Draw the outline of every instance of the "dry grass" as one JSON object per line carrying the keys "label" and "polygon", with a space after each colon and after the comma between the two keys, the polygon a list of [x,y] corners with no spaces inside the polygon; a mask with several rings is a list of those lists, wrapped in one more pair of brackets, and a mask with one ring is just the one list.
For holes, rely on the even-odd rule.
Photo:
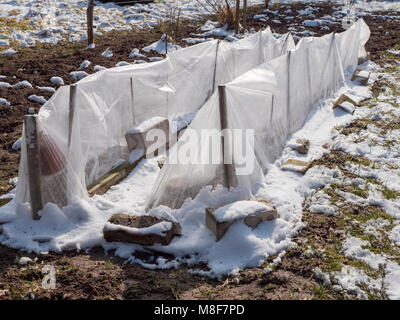
{"label": "dry grass", "polygon": [[227,25],[229,30],[234,28],[236,13],[235,6],[236,0],[197,0],[200,6],[202,6],[205,10],[209,12],[210,15],[216,15],[218,22],[222,25]]}

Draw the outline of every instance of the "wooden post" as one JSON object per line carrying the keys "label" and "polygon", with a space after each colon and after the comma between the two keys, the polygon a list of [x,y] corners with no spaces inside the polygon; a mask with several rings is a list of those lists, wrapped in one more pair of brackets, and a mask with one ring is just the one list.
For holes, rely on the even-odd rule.
{"label": "wooden post", "polygon": [[25,136],[27,156],[28,177],[28,181],[32,214],[32,217],[35,221],[40,219],[38,213],[43,207],[42,199],[41,178],[41,167],[39,149],[38,133],[37,122],[37,115],[26,115],[24,119],[25,129]]}
{"label": "wooden post", "polygon": [[290,97],[290,75],[290,69],[291,51],[288,51],[287,58],[287,115],[288,129],[289,135],[291,132],[290,125],[291,121],[290,110],[290,102],[291,104]]}
{"label": "wooden post", "polygon": [[74,117],[75,108],[76,96],[76,88],[77,88],[76,84],[72,84],[71,86],[70,84],[69,106],[69,128],[68,147],[68,153],[70,148],[72,138],[72,134]]}
{"label": "wooden post", "polygon": [[247,24],[246,23],[247,17],[247,0],[243,0],[243,13],[242,11],[243,19],[243,25]]}
{"label": "wooden post", "polygon": [[[223,162],[224,172],[224,182],[226,187],[236,187],[238,183],[237,184],[237,179],[235,169],[233,162],[231,150],[229,144],[229,140],[227,136],[226,140],[222,135],[224,129],[228,129],[227,114],[227,107],[225,85],[218,85],[219,105],[220,120],[221,134],[222,159]],[[229,151],[228,157],[230,157],[232,161],[231,165],[230,163],[225,163],[225,150]]]}
{"label": "wooden post", "polygon": [[216,80],[217,64],[219,48],[220,42],[222,40],[217,40],[216,50],[215,57],[214,69],[213,76],[213,80],[212,89],[209,95],[210,96],[212,95],[215,89]]}
{"label": "wooden post", "polygon": [[134,106],[134,94],[133,79],[134,78],[130,77],[130,81],[131,97],[131,104],[133,119],[133,124],[136,125],[136,120]]}
{"label": "wooden post", "polygon": [[88,0],[87,15],[87,27],[88,45],[94,43],[93,30],[93,20],[94,4],[94,0]]}
{"label": "wooden post", "polygon": [[235,34],[238,34],[239,32],[239,27],[240,11],[240,0],[236,0],[235,18]]}

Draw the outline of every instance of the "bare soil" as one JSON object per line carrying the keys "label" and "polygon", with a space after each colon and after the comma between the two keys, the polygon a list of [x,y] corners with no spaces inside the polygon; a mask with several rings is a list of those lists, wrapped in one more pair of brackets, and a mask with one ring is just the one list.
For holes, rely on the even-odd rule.
{"label": "bare soil", "polygon": [[[264,268],[272,259],[261,267],[244,270],[236,277],[229,277],[221,281],[214,280],[188,273],[187,267],[182,267],[177,270],[149,270],[135,264],[126,263],[121,259],[114,257],[112,251],[107,256],[101,248],[94,248],[87,253],[71,252],[60,254],[51,253],[43,255],[25,253],[0,245],[0,299],[266,299],[332,299],[355,298],[325,288],[314,276],[312,270],[317,266],[329,269],[330,265],[320,259],[305,257],[303,244],[305,239],[312,240],[321,246],[332,247],[342,235],[332,232],[345,223],[342,219],[320,215],[313,215],[304,210],[303,221],[306,226],[295,240],[299,244],[298,248],[289,250],[279,266],[272,273],[263,274]],[[119,61],[133,61],[128,56],[132,48],[142,48],[161,38],[161,31],[157,28],[146,32],[134,31],[120,31],[110,32],[95,40],[96,48],[92,50],[84,50],[86,43],[60,43],[54,46],[40,45],[33,49],[18,49],[18,53],[10,57],[3,55],[0,59],[0,74],[7,75],[7,81],[15,76],[11,84],[27,79],[35,86],[55,86],[48,81],[53,76],[62,76],[66,85],[75,82],[68,73],[77,70],[82,61],[88,58],[92,63],[86,72],[93,73],[93,66],[97,64],[107,67],[112,67]],[[9,184],[9,179],[17,176],[20,153],[11,149],[12,144],[21,134],[23,117],[28,107],[34,107],[37,111],[41,106],[26,99],[30,94],[38,94],[38,89],[0,89],[0,96],[10,101],[12,107],[0,107],[0,195],[5,194],[14,187]],[[365,20],[371,30],[371,36],[366,49],[371,52],[371,60],[381,64],[385,63],[385,51],[400,43],[400,21],[378,18],[384,14],[393,15],[400,14],[392,12],[377,12],[375,17],[366,17]],[[43,277],[41,270],[45,264],[53,265],[57,273],[57,288],[53,290],[43,290],[41,283]],[[187,37],[193,32],[197,32],[201,22],[183,22],[176,36],[176,41],[183,46],[182,38]],[[259,30],[267,27],[268,23],[253,19],[254,14],[262,12],[262,7],[251,7],[249,12],[245,28]],[[339,154],[329,158],[325,157],[319,160],[318,164],[330,165],[329,161],[335,161],[338,166],[343,166],[344,157]],[[324,3],[312,4],[320,8],[317,18],[333,12],[332,4]],[[17,262],[20,256],[29,256],[37,261],[21,267]],[[278,33],[288,32],[288,24],[270,26]],[[100,55],[108,46],[114,53],[112,58],[106,59]],[[299,25],[307,18],[293,14],[295,23]],[[292,3],[292,9],[304,9],[306,5],[299,3]],[[308,28],[320,35],[327,33],[317,28]],[[341,25],[335,25],[333,31],[342,32]],[[52,95],[44,91],[39,93],[47,99]],[[357,130],[359,123],[346,130]],[[149,253],[143,253],[141,258],[148,258]],[[282,13],[286,10],[275,6]]]}

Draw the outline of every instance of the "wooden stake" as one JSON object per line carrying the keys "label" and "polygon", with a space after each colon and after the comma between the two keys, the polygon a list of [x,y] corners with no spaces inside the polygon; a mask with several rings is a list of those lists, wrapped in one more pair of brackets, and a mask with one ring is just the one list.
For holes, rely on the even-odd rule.
{"label": "wooden stake", "polygon": [[216,80],[217,67],[218,55],[219,48],[220,42],[222,40],[217,40],[216,50],[215,57],[214,69],[213,76],[213,80],[212,89],[209,96],[210,96],[214,93]]}
{"label": "wooden stake", "polygon": [[133,124],[136,125],[136,120],[134,106],[134,94],[133,79],[134,78],[130,77],[130,81],[131,97],[131,103],[133,119]]}
{"label": "wooden stake", "polygon": [[240,0],[236,0],[236,4],[235,17],[235,34],[238,34],[239,32],[239,27],[240,11]]}
{"label": "wooden stake", "polygon": [[243,19],[243,25],[247,24],[246,23],[247,17],[247,0],[243,0],[243,13],[242,11]]}
{"label": "wooden stake", "polygon": [[290,107],[290,102],[291,104],[290,97],[290,77],[291,77],[290,73],[290,69],[291,51],[288,51],[287,58],[287,118],[289,134],[291,131],[290,126],[291,122]]}
{"label": "wooden stake", "polygon": [[69,151],[71,143],[72,137],[73,124],[75,107],[76,95],[76,88],[77,88],[76,84],[71,84],[73,85],[70,85],[69,107],[69,128],[68,147],[68,151]]}
{"label": "wooden stake", "polygon": [[227,109],[225,85],[218,85],[219,103],[220,122],[221,130],[221,138],[222,154],[222,158],[224,169],[224,182],[226,187],[233,187],[237,186],[237,179],[235,169],[233,164],[225,163],[225,152],[227,149],[229,153],[228,155],[231,159],[233,163],[231,151],[230,153],[229,138],[225,139],[222,135],[224,129],[228,129],[227,114]]}
{"label": "wooden stake", "polygon": [[93,28],[93,20],[94,4],[94,0],[88,0],[87,15],[87,29],[88,41],[88,45],[94,43]]}
{"label": "wooden stake", "polygon": [[30,199],[32,212],[32,217],[35,221],[40,219],[38,213],[43,207],[42,199],[41,180],[41,168],[38,137],[37,119],[37,115],[26,115],[24,119],[25,129],[25,136],[27,156],[28,178],[28,182],[30,195]]}

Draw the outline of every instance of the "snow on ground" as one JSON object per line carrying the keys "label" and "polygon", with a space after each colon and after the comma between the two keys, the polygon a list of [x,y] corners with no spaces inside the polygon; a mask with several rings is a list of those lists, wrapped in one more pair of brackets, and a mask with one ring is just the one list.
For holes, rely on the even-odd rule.
{"label": "snow on ground", "polygon": [[[294,245],[291,239],[303,226],[301,221],[303,200],[316,189],[336,179],[334,171],[315,169],[302,176],[296,173],[281,170],[280,166],[287,158],[295,156],[291,146],[294,139],[301,136],[310,138],[311,146],[307,159],[318,158],[328,151],[321,146],[331,139],[331,131],[335,126],[349,121],[358,115],[359,109],[352,115],[332,109],[333,99],[319,101],[309,116],[303,128],[290,139],[280,158],[275,162],[266,176],[266,182],[256,188],[255,196],[268,198],[277,209],[280,217],[274,221],[264,222],[253,230],[240,221],[234,224],[218,243],[204,223],[205,208],[215,206],[235,200],[247,200],[250,195],[246,189],[237,188],[229,192],[222,187],[211,190],[211,187],[204,187],[195,199],[188,199],[180,209],[172,210],[164,206],[150,210],[149,214],[166,217],[178,221],[182,227],[182,236],[173,240],[169,246],[154,245],[152,249],[175,255],[175,259],[168,261],[161,258],[154,262],[142,261],[132,255],[137,250],[147,250],[140,246],[120,243],[106,243],[102,236],[102,229],[107,220],[112,214],[121,213],[143,214],[144,203],[160,170],[158,162],[162,157],[142,160],[132,173],[118,185],[112,187],[106,194],[71,204],[61,211],[52,204],[47,204],[41,212],[42,220],[32,221],[27,207],[19,206],[16,216],[12,214],[13,201],[1,209],[7,218],[16,220],[3,226],[3,233],[0,237],[0,241],[10,246],[39,252],[53,250],[58,251],[68,249],[84,249],[100,244],[107,250],[115,249],[115,254],[136,263],[152,268],[176,267],[183,263],[194,266],[191,272],[199,273],[214,277],[220,277],[226,274],[234,274],[246,267],[259,266],[270,256],[275,255]],[[335,95],[336,99],[340,93],[349,92],[360,99],[369,95],[367,88],[348,83],[348,87],[344,87]],[[210,271],[198,270],[194,265],[200,262],[206,263]],[[32,237],[38,240],[32,242]]]}
{"label": "snow on ground", "polygon": [[[385,198],[381,189],[369,184],[368,179],[374,178],[391,190],[400,191],[399,170],[400,149],[396,143],[400,138],[400,130],[392,130],[386,135],[380,134],[373,122],[400,116],[399,112],[387,100],[388,96],[383,94],[374,108],[358,107],[353,115],[337,109],[331,109],[334,98],[321,101],[314,107],[303,128],[288,139],[287,146],[266,175],[264,183],[258,186],[255,196],[265,197],[275,205],[280,216],[277,220],[263,223],[253,230],[240,222],[234,223],[220,242],[215,242],[214,235],[204,226],[204,211],[206,207],[218,205],[229,200],[245,200],[250,194],[239,188],[228,193],[226,189],[204,187],[196,198],[187,200],[181,209],[174,210],[164,207],[151,210],[150,214],[166,217],[179,222],[182,227],[182,237],[176,239],[168,246],[155,245],[152,249],[175,255],[175,259],[168,261],[160,257],[157,261],[143,261],[131,255],[137,250],[147,250],[140,246],[128,244],[106,243],[102,237],[103,225],[113,213],[143,214],[144,203],[160,170],[159,165],[162,156],[152,159],[142,160],[130,175],[103,195],[75,202],[61,210],[49,203],[41,212],[42,220],[32,221],[27,207],[22,205],[15,210],[13,201],[0,209],[0,221],[13,221],[1,226],[0,242],[13,247],[38,252],[87,249],[100,244],[106,250],[116,249],[114,254],[149,268],[177,267],[183,263],[193,266],[192,272],[217,277],[227,274],[234,274],[245,267],[260,266],[269,256],[281,253],[295,244],[290,240],[303,226],[301,221],[304,198],[308,210],[314,214],[336,215],[339,203],[332,203],[332,199],[323,191],[327,186],[338,185],[369,187],[368,197],[362,197],[349,192],[338,191],[344,202],[360,206],[373,205],[383,208],[387,214],[393,218],[395,226],[388,232],[388,237],[393,244],[400,245],[400,205],[396,199]],[[11,30],[0,44],[2,48],[7,48],[11,39],[33,46],[36,41],[54,43],[66,37],[70,41],[85,40],[85,4],[77,0],[51,2],[47,9],[33,0],[11,0],[1,6],[0,17],[15,17],[17,21],[30,20],[32,28],[24,31]],[[349,235],[343,245],[343,253],[350,258],[362,261],[375,268],[385,265],[387,275],[381,279],[373,279],[357,268],[347,266],[332,275],[336,288],[353,292],[359,299],[368,297],[359,285],[364,284],[373,291],[379,290],[382,283],[389,298],[400,299],[400,266],[390,255],[370,252],[368,241]],[[151,28],[156,22],[165,18],[164,2],[121,7],[111,4],[99,4],[95,9],[95,16],[99,17],[95,22],[96,34],[109,30],[129,28],[133,25]],[[344,176],[340,170],[323,167],[312,167],[303,177],[295,172],[281,171],[280,167],[288,158],[298,158],[304,160],[318,159],[332,150],[340,150],[354,156],[361,156],[381,165],[375,167],[349,163],[348,170],[360,177],[352,179]],[[195,38],[188,38],[186,42],[190,44],[210,40],[210,36],[233,36],[228,31],[208,21]],[[332,17],[313,20],[313,11],[310,7],[297,14],[307,16],[304,27],[317,25],[327,29],[331,23],[340,23],[341,9]],[[334,128],[368,116],[371,121],[364,133],[346,135],[341,134]],[[349,82],[335,96],[345,92],[361,100],[370,96],[369,89]],[[202,12],[196,9],[193,0],[179,0],[183,17],[193,19]],[[375,220],[362,225],[367,235],[379,237],[387,222]],[[297,139],[305,137],[310,139],[311,146],[307,156],[300,155],[291,147]],[[386,9],[399,3],[369,2],[362,12]],[[206,262],[210,271],[198,270],[195,265],[200,262]],[[85,75],[85,71],[75,71],[72,75],[78,79]],[[53,77],[50,82],[61,85],[63,81],[58,77]],[[0,97],[0,106],[9,106],[10,102]],[[295,34],[308,35],[306,29],[301,31],[293,30]],[[365,67],[372,72],[377,68],[371,63]],[[32,99],[43,104],[42,97],[35,95]],[[133,49],[131,55],[140,55],[139,50]],[[157,41],[150,49],[159,50]],[[371,78],[371,82],[378,78],[375,72]],[[258,19],[266,19],[265,15],[258,15]],[[113,52],[107,51],[103,56],[109,56]],[[96,66],[94,70],[102,70],[102,66]],[[391,50],[391,54],[398,54],[397,50]],[[0,82],[1,86],[7,86],[7,82]],[[327,144],[332,145],[327,148],[321,147]],[[13,197],[15,190],[7,196]],[[16,50],[8,47],[10,53]]]}
{"label": "snow on ground", "polygon": [[[0,46],[7,48],[10,44],[9,40],[14,40],[24,47],[34,47],[36,42],[55,44],[60,41],[65,39],[69,41],[87,41],[86,26],[86,2],[78,0],[8,0],[0,6],[0,17],[17,20],[21,27],[15,26],[1,30]],[[112,3],[102,3],[97,1],[94,10],[94,31],[97,36],[105,32],[113,30],[123,30],[153,28],[157,23],[168,19],[168,11],[175,6],[180,8],[180,18],[193,20],[209,12],[195,0],[165,0],[148,4],[137,3],[133,5],[118,6]],[[400,9],[400,4],[395,1],[372,1],[368,3],[358,0],[354,8],[364,15],[372,14],[378,10]],[[226,30],[210,30],[205,30],[205,35],[228,35]],[[299,15],[308,16],[311,20],[314,10],[310,7],[305,10],[300,10]],[[249,0],[247,5],[261,4],[264,0]],[[274,14],[278,17],[282,15],[270,10],[265,11]],[[258,14],[257,18],[266,20],[266,16]],[[279,19],[274,19],[276,24],[282,23]],[[334,17],[330,17],[331,23],[335,23]],[[270,2],[293,2],[292,0]],[[338,11],[340,18],[341,12],[341,7]],[[11,54],[13,49],[9,48],[9,53]],[[312,1],[301,1],[307,3]]]}
{"label": "snow on ground", "polygon": [[168,52],[172,52],[177,50],[181,48],[180,46],[173,44],[169,38],[167,39],[166,35],[163,35],[160,40],[151,44],[150,45],[143,48],[143,51],[148,52],[154,51],[158,53],[159,54],[167,54]]}
{"label": "snow on ground", "polygon": [[[5,39],[1,39],[0,46],[5,47],[10,45],[9,40],[14,40],[24,47],[34,47],[36,41],[53,44],[65,39],[69,41],[87,41],[86,26],[86,2],[78,0],[8,0],[0,6],[0,17],[14,19],[21,24],[21,28],[12,28],[0,31]],[[173,7],[180,7],[180,18],[193,20],[208,12],[195,0],[164,0],[163,1],[147,4],[137,3],[133,5],[118,6],[112,3],[102,3],[97,0],[94,10],[94,33],[98,35],[111,30],[151,29],[158,23],[168,19],[168,10]],[[262,0],[249,0],[248,5],[262,3]]]}
{"label": "snow on ground", "polygon": [[45,104],[47,101],[43,96],[31,95],[28,98],[28,100],[41,104]]}
{"label": "snow on ground", "polygon": [[[339,291],[343,289],[361,299],[367,299],[369,294],[383,295],[391,299],[400,299],[400,235],[399,231],[400,217],[400,153],[398,120],[400,116],[398,105],[398,82],[400,71],[397,66],[394,72],[388,73],[383,70],[378,70],[372,75],[373,79],[385,79],[385,84],[381,85],[382,92],[375,101],[361,108],[356,108],[355,114],[351,117],[353,122],[343,127],[337,127],[332,132],[331,151],[344,151],[350,158],[342,169],[337,168],[329,169],[323,166],[315,167],[308,171],[307,176],[311,173],[320,179],[325,175],[325,181],[318,186],[314,192],[307,192],[308,197],[305,206],[311,212],[317,203],[321,208],[314,213],[339,216],[348,207],[356,214],[356,218],[347,218],[351,224],[341,245],[342,254],[353,261],[362,261],[363,265],[357,267],[344,265],[341,271],[330,273],[332,281]],[[357,211],[366,210],[364,214],[357,217]],[[390,54],[399,54],[391,50]],[[322,209],[322,205],[329,209]]]}

